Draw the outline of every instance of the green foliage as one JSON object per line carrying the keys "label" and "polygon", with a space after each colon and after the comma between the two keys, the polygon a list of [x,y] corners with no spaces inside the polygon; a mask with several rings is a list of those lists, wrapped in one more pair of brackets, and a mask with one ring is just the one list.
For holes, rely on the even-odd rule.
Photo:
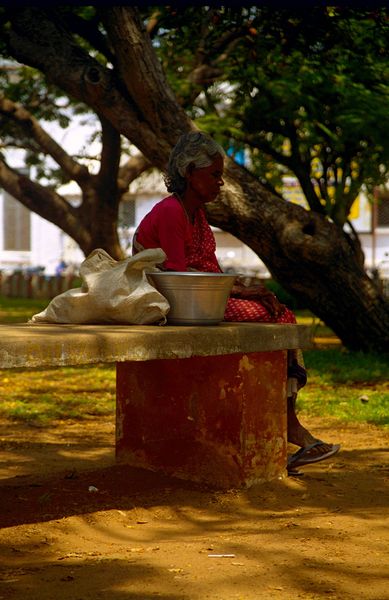
{"label": "green foliage", "polygon": [[388,11],[385,7],[377,9],[313,6],[308,15],[304,8],[281,8],[252,6],[239,8],[205,7],[159,7],[160,28],[154,42],[170,81],[178,96],[188,103],[188,112],[201,128],[211,132],[223,140],[225,147],[243,145],[250,151],[252,172],[280,192],[282,188],[282,176],[290,172],[297,177],[311,209],[326,214],[341,226],[346,222],[352,205],[363,185],[371,195],[373,188],[388,178],[389,150],[389,59],[386,49],[389,30]]}
{"label": "green foliage", "polygon": [[[321,205],[326,213],[341,226],[347,218],[352,204],[363,184],[371,193],[375,185],[386,179],[389,150],[387,134],[389,130],[389,62],[383,51],[388,30],[387,24],[361,11],[339,11],[330,15],[318,7],[311,20],[296,12],[296,19],[287,18],[289,11],[282,11],[286,20],[266,24],[263,20],[257,24],[262,29],[253,48],[257,59],[243,83],[241,62],[234,69],[233,81],[242,81],[236,97],[240,118],[243,111],[243,137],[253,138],[253,143],[272,158],[278,160],[280,167],[293,172],[298,178],[312,209],[318,210]],[[316,185],[304,181],[305,175],[310,175]],[[265,43],[271,35],[271,44]],[[299,173],[303,168],[304,176]]]}

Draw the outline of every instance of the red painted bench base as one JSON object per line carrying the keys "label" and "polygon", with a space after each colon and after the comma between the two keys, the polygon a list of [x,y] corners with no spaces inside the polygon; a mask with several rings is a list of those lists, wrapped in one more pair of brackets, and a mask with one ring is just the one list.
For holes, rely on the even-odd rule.
{"label": "red painted bench base", "polygon": [[249,486],[285,475],[287,451],[286,426],[286,370],[287,350],[266,352],[241,353],[225,355],[117,363],[117,399],[116,454],[118,461],[134,466],[163,472],[176,477],[224,489]]}

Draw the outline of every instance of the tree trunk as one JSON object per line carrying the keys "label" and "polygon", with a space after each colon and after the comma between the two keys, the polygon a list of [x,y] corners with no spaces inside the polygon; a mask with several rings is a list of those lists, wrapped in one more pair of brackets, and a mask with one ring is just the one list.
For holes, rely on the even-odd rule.
{"label": "tree trunk", "polygon": [[225,177],[225,184],[219,201],[209,205],[208,212],[210,222],[244,241],[265,263],[274,278],[283,285],[285,289],[299,298],[334,331],[349,349],[367,351],[389,351],[389,304],[363,269],[359,258],[341,230],[323,216],[272,196],[250,175],[237,165],[228,160]]}

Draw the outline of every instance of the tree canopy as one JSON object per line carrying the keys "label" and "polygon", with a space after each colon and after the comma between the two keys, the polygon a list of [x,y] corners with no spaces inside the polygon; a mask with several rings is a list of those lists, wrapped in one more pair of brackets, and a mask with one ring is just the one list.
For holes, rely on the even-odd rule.
{"label": "tree canopy", "polygon": [[385,8],[376,10],[316,6],[311,8],[308,19],[305,8],[252,7],[243,8],[192,7],[159,9],[154,15],[154,37],[157,49],[171,85],[198,125],[219,136],[225,145],[249,150],[251,169],[262,181],[271,185],[278,193],[282,193],[282,174],[291,173],[297,178],[311,210],[327,215],[341,227],[347,222],[351,207],[362,187],[371,195],[375,187],[388,180],[389,150],[389,64],[387,45],[389,30],[388,12]]}

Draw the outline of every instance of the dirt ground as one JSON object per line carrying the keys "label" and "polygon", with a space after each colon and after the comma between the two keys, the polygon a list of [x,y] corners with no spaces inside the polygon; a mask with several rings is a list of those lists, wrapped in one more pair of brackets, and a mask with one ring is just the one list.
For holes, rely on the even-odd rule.
{"label": "dirt ground", "polygon": [[[63,422],[49,428],[35,428],[9,421],[0,421],[0,522],[0,550],[1,554],[0,599],[59,600],[162,600],[359,599],[389,599],[388,464],[388,437],[384,430],[367,425],[344,425],[312,418],[304,420],[318,437],[342,443],[342,452],[331,460],[304,469],[305,477],[282,479],[246,490],[217,492],[141,470],[114,465],[114,423],[111,417],[82,423]],[[212,554],[231,555],[218,558]]]}

